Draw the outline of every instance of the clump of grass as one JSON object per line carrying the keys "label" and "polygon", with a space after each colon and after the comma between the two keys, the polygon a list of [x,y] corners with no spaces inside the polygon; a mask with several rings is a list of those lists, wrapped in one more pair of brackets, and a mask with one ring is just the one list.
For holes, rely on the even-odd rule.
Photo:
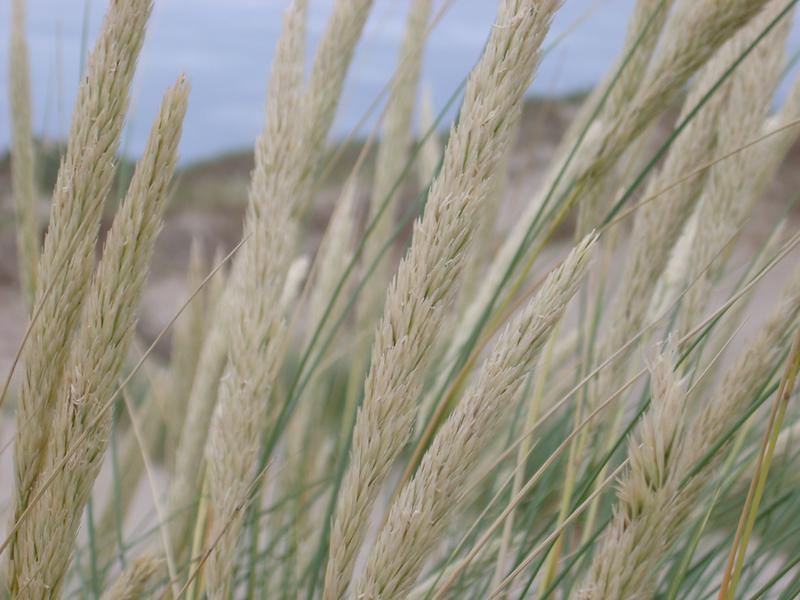
{"label": "clump of grass", "polygon": [[176,161],[177,146],[188,97],[188,85],[182,78],[166,96],[143,157],[139,162],[126,198],[108,234],[103,253],[84,302],[81,329],[75,336],[61,386],[57,390],[54,404],[52,429],[42,452],[40,474],[28,505],[13,526],[16,530],[13,557],[12,589],[18,592],[30,586],[34,594],[49,593],[60,588],[71,553],[80,519],[107,447],[111,416],[105,401],[111,395],[134,331],[136,308],[141,298],[154,242],[160,226],[166,204],[168,187]]}
{"label": "clump of grass", "polygon": [[347,590],[356,555],[365,534],[372,505],[390,467],[411,434],[416,399],[422,389],[421,373],[429,359],[434,337],[455,294],[472,232],[477,228],[477,208],[488,192],[487,183],[510,139],[509,124],[521,109],[522,96],[530,81],[538,61],[538,51],[558,2],[532,8],[513,2],[502,3],[493,34],[467,85],[461,118],[450,134],[440,173],[432,184],[424,215],[415,225],[412,243],[389,288],[382,318],[376,329],[370,370],[365,381],[364,401],[355,422],[350,466],[345,474],[333,524],[325,588],[325,598],[341,598]]}
{"label": "clump of grass", "polygon": [[536,295],[509,324],[495,345],[473,384],[465,393],[459,405],[442,427],[426,453],[414,477],[401,491],[393,504],[369,558],[362,581],[356,587],[358,596],[372,598],[405,596],[414,584],[430,550],[446,528],[449,516],[462,500],[464,485],[481,452],[495,434],[497,428],[509,410],[550,331],[560,318],[578,286],[589,258],[594,235],[590,235],[569,254],[562,265],[549,275]]}
{"label": "clump of grass", "polygon": [[[112,1],[81,84],[42,249],[36,234],[23,0],[14,0],[11,52],[15,205],[17,209],[20,282],[32,319],[20,352],[22,376],[17,399],[14,482],[3,578],[12,598],[50,598],[83,595],[113,599],[149,597],[465,598],[728,598],[736,591],[757,597],[794,598],[800,587],[800,546],[795,542],[800,505],[790,447],[798,429],[793,386],[797,355],[788,350],[800,327],[800,271],[784,278],[780,298],[767,314],[749,299],[767,275],[798,250],[790,213],[777,221],[760,248],[731,251],[798,134],[799,83],[776,114],[770,108],[786,63],[784,47],[796,0],[637,0],[620,57],[568,128],[538,188],[501,241],[494,240],[495,216],[509,199],[507,173],[523,103],[560,1],[502,0],[482,54],[465,83],[460,113],[442,150],[435,135],[441,118],[423,101],[420,136],[411,134],[425,38],[450,6],[411,0],[398,65],[390,81],[374,178],[364,182],[371,135],[340,191],[319,245],[309,253],[307,212],[319,197],[332,156],[325,146],[351,60],[372,6],[371,0],[336,0],[306,79],[307,0],[289,1],[269,80],[264,129],[257,140],[241,242],[207,266],[208,248],[192,244],[185,304],[151,346],[133,354],[136,316],[169,194],[189,89],[183,77],[168,91],[99,258],[94,256],[102,209],[111,187],[131,83],[152,7],[151,0]],[[672,132],[653,154],[645,142],[654,121],[685,88],[688,92]],[[554,231],[575,212],[579,240],[568,253],[551,244]],[[131,514],[144,473],[156,510],[136,525]],[[419,173],[419,202],[401,206],[399,190],[413,171]],[[175,322],[170,357],[154,356],[153,347]],[[402,233],[414,221],[412,237],[399,265],[392,259]],[[737,335],[747,318],[760,321],[744,342]],[[559,256],[552,266],[538,264],[548,246]],[[118,397],[131,418],[111,418]],[[98,475],[105,460],[111,463],[109,482]]]}
{"label": "clump of grass", "polygon": [[23,356],[24,372],[17,417],[18,441],[15,447],[16,493],[17,516],[25,509],[40,468],[55,406],[57,392],[66,367],[69,348],[89,285],[94,261],[94,249],[103,202],[110,189],[114,169],[113,164],[128,99],[128,91],[138,53],[142,44],[150,3],[140,2],[127,7],[117,2],[106,19],[102,34],[90,59],[86,77],[79,89],[69,142],[54,191],[49,228],[39,262],[36,304],[37,317],[33,322]]}

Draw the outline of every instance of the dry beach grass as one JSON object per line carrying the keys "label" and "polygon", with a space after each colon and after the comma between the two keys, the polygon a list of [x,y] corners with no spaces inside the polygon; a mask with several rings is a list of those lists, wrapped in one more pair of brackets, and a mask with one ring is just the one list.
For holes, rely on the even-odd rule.
{"label": "dry beach grass", "polygon": [[2,450],[5,525],[0,542],[2,592],[14,598],[507,598],[795,598],[800,591],[796,450],[800,309],[794,141],[800,133],[800,83],[775,107],[774,96],[789,60],[786,40],[797,0],[637,0],[622,52],[604,81],[588,96],[555,102],[525,100],[560,0],[501,0],[481,57],[465,80],[458,118],[444,137],[419,76],[427,33],[448,10],[448,1],[409,0],[405,35],[378,128],[365,141],[325,148],[348,70],[372,1],[338,0],[306,70],[307,0],[290,0],[268,78],[265,123],[251,156],[175,170],[192,73],[181,75],[167,92],[121,202],[110,202],[131,85],[154,0],[112,0],[81,81],[70,134],[51,190],[36,165],[47,157],[32,140],[24,0],[13,0],[10,85],[13,130],[8,207],[16,220],[0,237],[10,251],[0,319],[3,329]]}

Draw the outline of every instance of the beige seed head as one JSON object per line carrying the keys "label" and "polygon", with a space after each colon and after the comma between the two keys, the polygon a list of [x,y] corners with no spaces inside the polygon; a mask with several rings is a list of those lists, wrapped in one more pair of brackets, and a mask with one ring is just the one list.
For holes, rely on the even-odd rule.
{"label": "beige seed head", "polygon": [[81,516],[104,457],[111,425],[111,416],[105,405],[111,396],[134,331],[136,320],[135,312],[141,298],[155,239],[159,231],[177,158],[177,148],[187,104],[189,87],[182,77],[166,95],[150,134],[144,154],[138,163],[125,199],[107,236],[104,251],[83,306],[81,329],[75,338],[63,381],[57,390],[53,425],[42,460],[41,486],[54,473],[54,478],[21,524],[12,545],[12,593],[26,587],[33,596],[58,593],[69,563]]}
{"label": "beige seed head", "polygon": [[[800,269],[796,269],[788,279],[777,304],[758,332],[746,345],[733,364],[727,369],[700,412],[689,427],[689,435],[705,441],[702,449],[703,453],[735,423],[766,382],[767,377],[787,346],[787,339],[798,325],[798,316],[800,312]],[[687,465],[697,462],[698,456],[688,456]]]}
{"label": "beige seed head", "polygon": [[170,543],[178,560],[182,559],[190,544],[191,516],[197,500],[204,455],[203,451],[208,439],[209,427],[217,400],[220,379],[227,362],[229,328],[227,312],[228,294],[224,293],[219,300],[209,332],[204,342],[199,358],[195,377],[189,398],[186,416],[176,450],[173,475],[167,492],[166,513],[169,518]]}
{"label": "beige seed head", "polygon": [[[356,183],[348,181],[330,218],[329,224],[320,245],[318,252],[316,281],[310,295],[307,341],[309,341],[315,327],[321,320],[345,270],[352,258],[353,250],[352,245],[357,231],[356,208]],[[332,325],[341,315],[345,307],[346,294],[341,294],[330,314],[320,338],[325,339]]]}
{"label": "beige seed head", "polygon": [[150,586],[161,568],[161,562],[151,556],[143,556],[138,558],[125,570],[102,596],[102,600],[139,600],[151,592]]}
{"label": "beige seed head", "polygon": [[431,184],[440,164],[442,153],[438,132],[435,128],[435,117],[431,87],[425,84],[422,89],[422,94],[420,106],[420,137],[424,136],[427,132],[431,132],[420,148],[419,168],[418,166],[420,188],[424,190]]}
{"label": "beige seed head", "polygon": [[[342,92],[347,72],[357,43],[361,36],[374,0],[336,0],[330,16],[315,53],[306,96],[308,104],[308,123],[305,130],[307,147],[313,150],[313,157],[322,156],[328,134],[331,127]],[[307,160],[304,164],[303,181],[305,188],[305,195],[299,202],[296,210],[301,211],[307,208],[313,197],[313,179],[317,172],[318,165],[316,160]]]}
{"label": "beige seed head", "polygon": [[427,557],[440,538],[463,498],[466,479],[476,466],[480,454],[493,438],[502,419],[513,406],[517,395],[551,329],[560,318],[575,292],[587,266],[595,236],[591,234],[576,246],[560,266],[549,275],[538,292],[510,323],[497,341],[476,379],[451,415],[438,432],[412,480],[403,488],[392,506],[367,563],[365,572],[357,587],[357,597],[370,599],[404,597],[414,584]]}
{"label": "beige seed head", "polygon": [[97,232],[103,204],[111,185],[115,166],[114,161],[128,101],[128,93],[153,0],[115,0],[108,11],[98,40],[89,58],[85,76],[79,88],[65,156],[62,160],[53,195],[49,226],[38,268],[36,304],[41,305],[38,318],[33,324],[22,358],[24,366],[17,416],[17,442],[15,446],[16,507],[13,513],[15,521],[27,505],[27,500],[39,471],[71,342],[89,284],[93,267]]}
{"label": "beige seed head", "polygon": [[687,443],[684,437],[687,418],[687,393],[684,384],[675,372],[676,351],[668,347],[665,353],[658,355],[650,366],[651,406],[628,445],[629,467],[619,485],[612,519],[596,551],[589,570],[576,595],[580,599],[631,598],[651,597],[657,582],[658,567],[675,536],[674,526],[679,507],[685,506],[685,502],[675,502],[684,473],[684,466],[678,458],[681,446]]}
{"label": "beige seed head", "polygon": [[800,270],[796,270],[783,292],[780,301],[759,331],[729,369],[695,416],[686,414],[685,393],[681,392],[664,404],[656,400],[665,397],[664,390],[674,389],[674,374],[664,377],[653,371],[652,407],[640,426],[639,443],[630,447],[631,466],[627,477],[622,483],[612,523],[577,598],[598,600],[610,597],[636,597],[637,592],[648,598],[657,581],[658,566],[672,544],[686,529],[688,518],[721,454],[717,452],[689,482],[681,486],[686,477],[745,412],[769,376],[771,369],[787,346],[787,331],[795,330],[800,309]]}
{"label": "beige seed head", "polygon": [[28,51],[25,29],[25,0],[12,0],[11,36],[9,54],[10,83],[9,88],[12,125],[12,188],[17,221],[17,237],[18,269],[24,297],[29,310],[33,307],[36,294],[39,246],[37,199],[34,162],[35,157],[31,124],[31,107]]}
{"label": "beige seed head", "polygon": [[302,289],[310,268],[310,260],[308,256],[304,254],[299,256],[292,260],[287,269],[284,285],[279,302],[279,307],[284,314],[290,314],[295,307],[296,302],[300,296]]}
{"label": "beige seed head", "polygon": [[453,300],[479,207],[488,192],[488,181],[512,135],[510,127],[521,109],[522,96],[531,81],[539,56],[538,50],[560,1],[534,4],[515,0],[503,2],[482,59],[469,77],[459,122],[451,132],[441,171],[431,187],[424,215],[415,225],[412,244],[388,290],[383,317],[376,331],[370,370],[365,383],[364,401],[356,420],[349,468],[345,474],[331,532],[324,596],[328,600],[339,599],[346,593],[357,553],[365,534],[370,511],[389,468],[409,437],[422,377],[443,312]]}
{"label": "beige seed head", "polygon": [[229,591],[236,545],[257,464],[262,432],[269,429],[269,395],[282,357],[286,324],[280,302],[289,270],[295,223],[291,213],[300,189],[304,139],[296,133],[303,116],[302,90],[306,3],[302,0],[292,3],[285,14],[283,32],[279,40],[269,85],[266,126],[256,145],[256,164],[252,177],[244,229],[247,242],[237,257],[230,285],[228,362],[219,386],[219,396],[210,426],[206,454],[213,525],[211,539],[216,540],[207,563],[208,593],[211,598],[225,598]]}
{"label": "beige seed head", "polygon": [[[372,235],[365,241],[364,264],[369,265],[377,258],[382,247],[390,237],[394,228],[397,203],[393,201],[400,195],[401,186],[396,186],[408,160],[411,137],[411,123],[427,33],[432,0],[413,0],[410,5],[397,67],[391,83],[391,89],[383,120],[382,136],[377,152],[374,180],[370,196],[369,219],[375,218],[382,204],[388,200],[387,206],[376,222]],[[386,282],[391,279],[391,252],[387,252],[381,259],[362,293],[359,305],[357,330],[371,326],[380,314],[386,290]]]}

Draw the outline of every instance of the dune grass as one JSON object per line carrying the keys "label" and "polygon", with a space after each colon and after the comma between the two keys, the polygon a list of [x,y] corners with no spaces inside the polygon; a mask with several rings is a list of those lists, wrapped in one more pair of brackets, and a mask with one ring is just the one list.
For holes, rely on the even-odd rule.
{"label": "dune grass", "polygon": [[[193,244],[182,306],[149,347],[135,339],[137,314],[172,184],[192,73],[169,89],[98,256],[96,252],[101,217],[118,170],[116,155],[153,0],[112,0],[80,84],[70,135],[55,183],[45,241],[40,249],[23,0],[14,0],[10,46],[14,192],[21,290],[31,319],[18,354],[19,387],[8,376],[0,400],[14,405],[14,477],[1,548],[3,589],[12,598],[479,598],[670,599],[795,598],[800,591],[799,499],[796,460],[800,271],[794,199],[768,236],[747,244],[742,235],[800,131],[800,83],[775,110],[774,93],[785,73],[787,36],[797,0],[638,0],[615,66],[581,106],[529,200],[511,205],[506,180],[526,91],[549,48],[544,42],[561,1],[501,0],[480,59],[437,116],[425,99],[416,136],[413,127],[426,38],[453,3],[410,0],[402,50],[385,88],[386,107],[343,182],[323,235],[306,219],[322,196],[338,152],[325,148],[352,58],[372,5],[371,0],[337,0],[307,72],[307,0],[289,1],[269,78],[264,127],[256,145],[241,240],[227,255]],[[750,301],[776,270],[784,274],[767,307]],[[679,100],[683,105],[665,140],[656,137],[656,122]],[[136,517],[135,494],[147,488],[155,510]],[[460,115],[440,141],[443,114],[460,99]],[[157,357],[152,349],[173,328],[170,355]],[[516,210],[509,231],[501,231],[499,213]],[[376,143],[374,174],[362,167]],[[555,236],[574,222],[574,242]],[[305,238],[322,237],[311,256]]]}

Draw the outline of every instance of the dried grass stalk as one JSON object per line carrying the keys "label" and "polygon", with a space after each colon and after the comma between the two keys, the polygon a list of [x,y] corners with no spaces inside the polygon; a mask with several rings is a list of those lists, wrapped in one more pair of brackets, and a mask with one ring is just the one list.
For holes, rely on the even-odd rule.
{"label": "dried grass stalk", "polygon": [[348,587],[357,553],[361,545],[374,501],[391,465],[409,438],[422,378],[444,311],[452,302],[476,220],[478,208],[488,192],[490,177],[511,137],[510,127],[521,109],[522,96],[530,82],[539,58],[538,50],[554,12],[561,3],[555,0],[536,4],[527,1],[509,0],[502,4],[485,51],[468,82],[459,122],[452,130],[440,173],[431,187],[425,213],[415,225],[412,244],[388,290],[383,317],[377,328],[372,353],[371,367],[365,383],[364,401],[356,420],[349,468],[345,474],[333,521],[324,595],[327,600],[342,598]]}
{"label": "dried grass stalk", "polygon": [[141,298],[155,239],[160,228],[174,167],[189,90],[182,77],[166,95],[152,130],[143,156],[138,163],[127,194],[107,236],[103,254],[82,308],[82,326],[75,338],[63,380],[57,391],[53,424],[42,459],[42,471],[34,491],[43,494],[21,521],[11,549],[10,583],[13,595],[25,590],[25,596],[45,598],[58,593],[70,560],[80,519],[107,449],[111,415],[104,406],[111,395],[134,332],[136,308]]}
{"label": "dried grass stalk", "polygon": [[[315,53],[307,92],[308,110],[308,125],[306,129],[306,140],[307,148],[312,149],[315,157],[322,156],[327,137],[333,121],[356,45],[360,38],[373,4],[373,0],[336,0],[330,16]],[[296,207],[299,212],[307,208],[313,197],[313,177],[318,174],[318,164],[316,160],[307,160],[304,164],[303,182],[306,190]]]}
{"label": "dried grass stalk", "polygon": [[419,138],[430,132],[429,136],[423,141],[419,153],[418,171],[419,187],[424,190],[431,184],[438,170],[441,161],[442,153],[441,143],[436,125],[432,91],[430,86],[423,86],[420,105]]}
{"label": "dried grass stalk", "polygon": [[[364,263],[369,266],[378,256],[382,247],[391,236],[395,223],[396,203],[392,201],[400,195],[403,187],[396,185],[402,174],[409,156],[409,147],[411,140],[411,123],[422,62],[424,46],[427,36],[432,0],[413,0],[410,4],[397,66],[391,84],[390,94],[383,118],[382,136],[377,152],[374,180],[370,196],[369,218],[377,218],[373,233],[365,242]],[[391,279],[392,253],[387,251],[380,260],[361,296],[358,313],[360,324],[371,326],[379,318],[386,290],[386,282]],[[388,203],[379,218],[378,212],[384,202]]]}
{"label": "dried grass stalk", "polygon": [[124,571],[102,596],[102,600],[139,600],[147,596],[151,591],[150,586],[158,574],[161,567],[161,562],[151,556],[143,556],[136,559],[130,567]]}
{"label": "dried grass stalk", "polygon": [[[780,301],[759,331],[732,365],[696,415],[688,415],[673,375],[658,374],[659,367],[653,371],[653,405],[640,427],[639,443],[631,445],[629,452],[632,462],[630,473],[622,485],[612,525],[594,559],[588,575],[577,597],[583,599],[622,597],[640,593],[649,598],[658,581],[658,567],[670,547],[691,522],[688,518],[721,455],[719,451],[696,470],[706,456],[741,417],[768,379],[774,365],[787,346],[787,333],[795,330],[800,309],[800,270],[796,270],[783,292]],[[665,403],[657,402],[658,398],[674,398]],[[695,475],[685,482],[691,472]],[[663,392],[671,390],[669,397]]]}
{"label": "dried grass stalk", "polygon": [[17,237],[18,269],[22,290],[28,309],[32,310],[36,296],[36,292],[39,248],[39,231],[35,177],[35,156],[31,123],[31,106],[28,51],[25,29],[25,0],[12,0],[11,35],[9,54],[10,86],[9,84],[12,127],[12,190],[17,221]]}
{"label": "dried grass stalk", "polygon": [[302,96],[306,1],[298,0],[291,4],[284,17],[284,29],[278,44],[269,85],[266,126],[256,145],[256,156],[244,229],[248,241],[235,263],[228,307],[230,322],[228,363],[220,384],[219,397],[210,428],[206,453],[213,522],[211,539],[215,541],[207,563],[208,592],[211,599],[228,597],[237,540],[258,461],[258,453],[262,432],[268,428],[268,401],[276,372],[282,358],[286,325],[280,302],[289,268],[295,225],[292,212],[300,187],[304,139],[296,134],[304,116]]}
{"label": "dried grass stalk", "polygon": [[152,4],[152,0],[116,1],[110,7],[78,93],[66,153],[61,164],[53,195],[50,223],[38,269],[36,305],[40,315],[32,326],[29,339],[22,356],[24,367],[17,416],[17,442],[15,446],[16,508],[13,513],[15,522],[26,507],[32,486],[39,473],[71,344],[92,273],[96,240],[102,208],[114,175],[114,160],[128,101],[128,93]]}
{"label": "dried grass stalk", "polygon": [[425,455],[414,477],[402,490],[392,506],[367,563],[364,575],[357,588],[357,597],[374,599],[402,597],[408,593],[415,582],[430,552],[439,540],[464,498],[465,483],[469,474],[475,469],[480,454],[493,438],[503,418],[513,406],[517,395],[551,329],[560,318],[575,292],[587,266],[595,236],[591,234],[575,247],[562,264],[549,275],[536,295],[509,324],[494,346],[476,379],[451,415],[439,431]]}
{"label": "dried grass stalk", "polygon": [[685,431],[687,420],[687,390],[675,371],[676,357],[674,348],[667,348],[666,352],[657,356],[650,366],[651,386],[651,408],[644,416],[629,444],[629,468],[619,484],[612,519],[599,544],[588,572],[575,595],[579,599],[634,598],[650,598],[655,590],[659,564],[675,537],[676,516],[686,514],[686,498],[677,499],[681,483],[685,475],[685,466],[680,459],[681,449],[687,442]]}
{"label": "dried grass stalk", "polygon": [[[598,121],[608,123],[623,118],[629,102],[636,94],[646,73],[674,0],[638,0],[628,21],[624,44],[615,64],[609,72],[610,77],[597,86],[583,105],[580,112],[564,137],[564,141],[573,142],[579,134],[580,130],[588,121],[604,94],[608,91],[608,96],[597,117]],[[580,236],[596,225],[613,199],[613,182],[607,182],[604,186],[588,191],[589,196],[580,203],[579,208],[577,231]],[[568,149],[563,149],[558,155],[563,157]],[[616,75],[615,82],[610,78]]]}

